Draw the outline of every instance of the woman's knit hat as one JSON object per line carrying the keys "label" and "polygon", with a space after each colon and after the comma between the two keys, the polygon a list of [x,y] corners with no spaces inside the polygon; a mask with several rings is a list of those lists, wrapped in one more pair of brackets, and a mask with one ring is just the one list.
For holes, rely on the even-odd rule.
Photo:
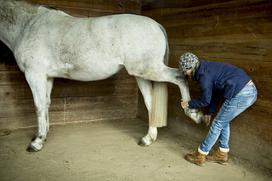
{"label": "woman's knit hat", "polygon": [[197,56],[192,53],[188,52],[187,52],[182,55],[181,55],[179,63],[179,67],[182,72],[187,71],[185,70],[192,69],[193,71],[193,76],[195,72],[198,68],[200,63]]}

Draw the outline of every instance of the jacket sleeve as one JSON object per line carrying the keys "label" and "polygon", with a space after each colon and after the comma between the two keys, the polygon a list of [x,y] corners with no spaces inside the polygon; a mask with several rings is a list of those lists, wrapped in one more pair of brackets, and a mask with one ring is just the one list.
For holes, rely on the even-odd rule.
{"label": "jacket sleeve", "polygon": [[213,83],[210,77],[206,75],[200,77],[199,81],[201,89],[201,94],[200,98],[196,99],[197,100],[192,100],[188,102],[190,110],[191,109],[196,109],[208,106],[211,102],[212,97]]}
{"label": "jacket sleeve", "polygon": [[214,91],[213,90],[211,101],[207,108],[208,110],[208,115],[210,115],[214,113],[215,113],[216,109],[216,104],[219,97],[219,96],[218,92]]}

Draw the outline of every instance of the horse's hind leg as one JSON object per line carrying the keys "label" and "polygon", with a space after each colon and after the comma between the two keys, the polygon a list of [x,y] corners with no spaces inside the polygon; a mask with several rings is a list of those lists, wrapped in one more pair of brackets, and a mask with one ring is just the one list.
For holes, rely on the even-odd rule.
{"label": "horse's hind leg", "polygon": [[[136,77],[136,78],[138,85],[139,88],[143,96],[146,107],[148,111],[149,120],[150,122],[151,116],[152,98],[152,83],[150,80],[146,80],[142,78],[138,77]],[[139,145],[143,146],[147,146],[149,145],[156,140],[157,136],[157,127],[153,127],[149,126],[148,132],[147,135],[140,139],[139,144]]]}
{"label": "horse's hind leg", "polygon": [[[147,72],[147,74],[138,72],[137,69],[132,70],[128,70],[128,72],[132,75],[138,76],[142,78],[159,82],[167,82],[172,83],[178,86],[180,90],[181,96],[183,101],[189,101],[190,99],[189,89],[187,83],[187,81],[183,78],[178,69],[174,68],[171,68],[164,65],[158,66],[158,63],[152,70],[152,72]],[[184,110],[185,114],[197,123],[201,122],[202,113],[201,112],[197,112],[197,110],[187,108],[187,109]]]}
{"label": "horse's hind leg", "polygon": [[27,150],[30,151],[38,151],[42,149],[44,142],[46,139],[47,134],[47,130],[48,128],[46,119],[48,115],[48,110],[47,89],[47,77],[45,74],[41,73],[25,72],[26,79],[31,89],[33,96],[35,106],[36,110],[38,126],[38,131],[35,138],[34,139],[29,146]]}

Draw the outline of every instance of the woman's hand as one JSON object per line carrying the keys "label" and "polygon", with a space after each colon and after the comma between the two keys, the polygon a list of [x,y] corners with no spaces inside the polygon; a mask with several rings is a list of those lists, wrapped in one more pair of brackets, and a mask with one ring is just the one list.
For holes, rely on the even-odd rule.
{"label": "woman's hand", "polygon": [[211,115],[203,115],[202,120],[208,128],[209,124],[210,126],[211,119]]}
{"label": "woman's hand", "polygon": [[187,101],[181,101],[181,107],[184,109],[188,108],[188,106],[189,106]]}

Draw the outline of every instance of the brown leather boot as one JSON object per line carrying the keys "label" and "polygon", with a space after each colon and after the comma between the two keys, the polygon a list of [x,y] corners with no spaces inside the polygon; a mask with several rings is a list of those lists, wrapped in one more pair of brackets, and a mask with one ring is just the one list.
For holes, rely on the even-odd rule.
{"label": "brown leather boot", "polygon": [[215,162],[223,165],[227,165],[228,163],[228,153],[226,152],[219,151],[221,150],[219,148],[215,150],[212,154],[207,156],[207,161]]}
{"label": "brown leather boot", "polygon": [[203,166],[206,159],[206,155],[202,154],[197,151],[196,151],[192,153],[190,153],[185,155],[185,158],[186,160],[199,166]]}

